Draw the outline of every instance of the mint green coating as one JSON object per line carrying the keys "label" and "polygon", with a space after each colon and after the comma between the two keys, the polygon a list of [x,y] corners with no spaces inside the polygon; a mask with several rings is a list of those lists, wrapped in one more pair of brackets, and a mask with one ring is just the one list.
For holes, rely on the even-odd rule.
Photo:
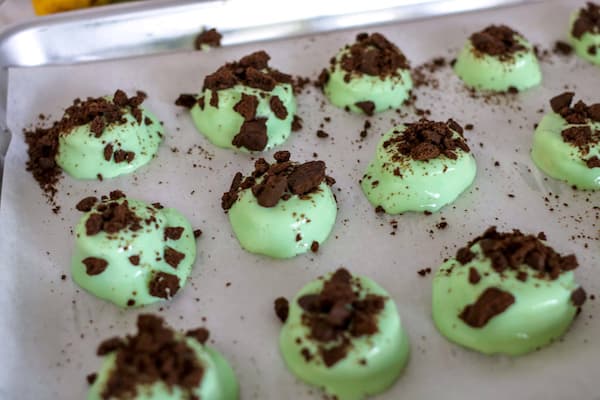
{"label": "mint green coating", "polygon": [[[222,355],[210,347],[202,345],[192,338],[181,338],[187,345],[193,349],[199,361],[204,366],[204,375],[199,386],[193,393],[201,399],[214,400],[237,400],[239,396],[239,387],[237,379],[231,367]],[[186,395],[177,385],[170,389],[164,382],[137,386],[137,396],[126,400],[190,400]],[[101,396],[115,364],[116,353],[114,352],[105,356],[103,364],[94,383],[88,393],[87,400],[104,400]]]}
{"label": "mint green coating", "polygon": [[[395,303],[389,298],[389,294],[374,282],[366,277],[357,277],[361,283],[360,298],[370,293],[387,297],[384,308],[378,316],[378,324],[379,332],[370,336],[363,336],[352,339],[352,346],[345,358],[328,368],[318,355],[318,344],[307,338],[309,330],[301,321],[302,310],[296,301],[303,295],[319,293],[327,277],[308,283],[290,303],[289,314],[280,334],[280,351],[289,370],[302,381],[322,389],[330,396],[336,396],[340,400],[358,400],[385,391],[397,380],[407,363],[409,356],[409,344],[408,337],[402,325]],[[314,356],[308,363],[300,352],[306,347]],[[301,344],[297,343],[296,338],[301,338]],[[366,360],[366,364],[361,364],[360,360]]]}
{"label": "mint green coating", "polygon": [[409,69],[398,69],[397,76],[389,76],[382,80],[379,76],[375,76],[353,73],[349,82],[344,82],[344,76],[348,73],[342,70],[339,63],[342,57],[348,50],[342,50],[336,57],[337,62],[332,70],[328,70],[330,74],[328,82],[324,85],[324,93],[335,106],[341,108],[348,107],[350,111],[364,115],[364,111],[355,105],[355,103],[365,101],[372,101],[375,105],[375,113],[381,112],[386,110],[399,108],[409,96],[413,85]]}
{"label": "mint green coating", "polygon": [[[576,309],[570,300],[571,294],[578,286],[571,271],[562,273],[556,280],[541,280],[534,277],[537,273],[524,264],[519,269],[527,272],[528,278],[524,283],[516,278],[517,271],[508,271],[502,276],[493,270],[490,259],[483,256],[479,244],[470,247],[477,257],[463,266],[453,258],[442,265],[435,275],[433,282],[432,306],[435,325],[442,335],[451,341],[468,348],[487,354],[501,353],[516,356],[536,350],[561,337],[569,327],[576,313]],[[473,328],[457,317],[467,305],[473,304],[484,290],[493,287],[512,293],[516,301],[503,312],[490,319],[486,325],[480,328]],[[476,284],[469,283],[469,271],[471,267],[476,269],[482,279]]]}
{"label": "mint green coating", "polygon": [[[377,147],[375,157],[368,166],[361,182],[362,189],[370,203],[375,207],[382,206],[387,214],[397,214],[409,211],[422,212],[426,211],[435,212],[453,201],[465,190],[471,185],[476,175],[476,162],[471,153],[467,153],[459,149],[455,150],[458,159],[452,160],[444,156],[424,161],[417,161],[409,157],[404,157],[397,161],[393,161],[394,150],[392,145],[385,149],[383,144],[395,135],[399,135],[406,129],[403,124],[387,132],[380,141]],[[394,171],[398,167],[402,176],[395,176]],[[455,131],[455,138],[459,135]],[[378,181],[377,186],[372,184]]]}
{"label": "mint green coating", "polygon": [[[253,95],[259,99],[255,118],[267,118],[266,122],[268,141],[265,151],[284,143],[290,135],[292,122],[296,111],[296,103],[292,85],[278,83],[271,92],[245,86],[239,84],[231,88],[217,91],[218,95],[218,108],[210,105],[212,91],[207,89],[200,95],[204,97],[204,107],[202,110],[196,103],[191,110],[191,116],[198,131],[208,138],[210,142],[219,147],[249,151],[245,148],[238,148],[232,144],[233,139],[239,132],[244,120],[242,116],[234,110],[234,106],[240,101],[242,94]],[[270,99],[277,95],[287,110],[287,115],[285,119],[278,119],[269,106]]]}
{"label": "mint green coating", "polygon": [[[268,208],[260,206],[249,188],[241,191],[238,198],[229,211],[229,219],[233,230],[241,246],[246,250],[252,253],[265,255],[275,258],[290,258],[309,251],[313,240],[322,245],[328,237],[334,225],[337,213],[337,205],[332,192],[328,185],[324,181],[319,187],[318,191],[311,193],[309,199],[302,199],[297,195],[293,195],[286,201],[280,200],[275,207]],[[302,239],[296,241],[298,233]]]}
{"label": "mint green coating", "polygon": [[[584,161],[594,156],[600,157],[600,143],[591,145],[589,153],[582,155],[579,149],[563,140],[561,133],[564,129],[577,125],[568,124],[564,118],[557,113],[551,112],[543,117],[534,133],[531,157],[538,168],[553,178],[568,182],[570,185],[574,185],[579,189],[595,190],[600,189],[600,168],[589,168]],[[590,121],[587,125],[594,130],[600,129],[600,123],[595,123]]]}
{"label": "mint green coating", "polygon": [[[568,36],[570,44],[572,45],[577,55],[593,64],[600,65],[600,32],[594,33],[586,32],[579,38],[577,38],[572,35],[572,28],[575,21],[579,17],[580,9],[572,13],[570,20]],[[596,48],[595,54],[591,54],[588,50],[592,47]]]}
{"label": "mint green coating", "polygon": [[527,49],[514,53],[513,59],[502,61],[497,57],[482,53],[475,49],[469,39],[459,54],[453,70],[466,85],[479,90],[486,90],[496,92],[506,92],[510,87],[514,87],[521,91],[537,86],[541,83],[542,75],[539,65],[531,44],[520,36],[518,41]]}
{"label": "mint green coating", "polygon": [[[143,108],[142,123],[138,124],[134,117],[128,112],[123,115],[127,123],[118,125],[114,124],[107,126],[100,137],[96,138],[90,130],[90,124],[75,127],[69,132],[62,132],[59,137],[59,148],[56,158],[57,164],[70,175],[78,179],[97,179],[99,174],[104,178],[111,178],[132,172],[151,161],[158,151],[159,146],[163,139],[164,130],[157,117]],[[135,152],[134,159],[129,163],[125,161],[116,163],[112,157],[108,162],[104,156],[104,150],[107,144],[113,144],[113,151],[121,150]],[[143,120],[147,117],[151,120],[153,124],[146,125]]]}
{"label": "mint green coating", "polygon": [[[165,208],[161,210],[137,200],[128,199],[130,208],[143,220],[152,217],[156,218],[156,222],[149,225],[143,222],[140,230],[133,232],[128,229],[110,235],[103,231],[91,236],[86,235],[85,224],[93,210],[84,214],[75,229],[76,241],[72,261],[72,275],[75,282],[87,291],[102,299],[110,301],[121,307],[127,307],[127,302],[131,299],[135,301],[135,307],[151,304],[164,299],[150,295],[148,285],[155,272],[163,272],[179,276],[181,292],[191,271],[196,255],[196,243],[190,223],[175,209]],[[88,257],[102,258],[108,262],[107,268],[99,275],[87,275],[85,266],[81,261]],[[175,269],[164,261],[163,255],[166,245],[186,255]],[[184,227],[184,232],[179,240],[165,239],[163,229],[167,227]],[[129,256],[139,255],[140,259],[139,265],[135,266],[129,260]]]}

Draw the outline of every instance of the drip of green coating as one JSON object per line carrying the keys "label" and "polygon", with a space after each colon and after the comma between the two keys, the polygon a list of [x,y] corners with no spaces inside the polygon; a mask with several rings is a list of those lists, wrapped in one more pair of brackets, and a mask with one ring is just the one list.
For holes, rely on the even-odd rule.
{"label": "drip of green coating", "polygon": [[[370,203],[375,207],[382,207],[387,214],[398,214],[408,211],[425,212],[435,212],[453,201],[471,185],[476,175],[476,162],[471,153],[460,150],[456,151],[457,159],[452,159],[442,156],[424,161],[413,159],[409,156],[403,156],[399,161],[393,149],[384,147],[385,142],[393,137],[402,133],[407,127],[401,125],[391,130],[384,135],[377,147],[375,157],[368,166],[361,182],[362,189]],[[459,133],[455,132],[455,137],[459,137]]]}
{"label": "drip of green coating", "polygon": [[[97,207],[107,203],[102,202],[83,215],[75,229],[75,248],[72,259],[72,275],[75,282],[87,291],[100,298],[111,302],[121,307],[137,307],[147,305],[174,296],[176,291],[182,289],[191,271],[196,255],[196,242],[192,228],[184,216],[174,209],[156,207],[137,200],[122,198],[110,201],[120,204],[127,200],[129,208],[140,220],[141,229],[132,230],[128,228],[122,229],[115,233],[101,231],[89,236],[86,225],[92,214],[98,214]],[[105,268],[99,273],[90,274],[84,261],[91,258],[105,261]],[[181,228],[179,240],[165,236],[165,228]],[[177,262],[169,261],[169,251],[180,258]],[[173,282],[167,286],[169,277]]]}
{"label": "drip of green coating", "polygon": [[[194,352],[204,371],[200,385],[193,393],[201,399],[222,400],[239,400],[239,385],[233,370],[224,357],[215,350],[199,343],[194,338],[181,338]],[[162,382],[145,385],[140,385],[136,388],[137,396],[126,400],[189,400],[189,396],[176,386],[170,388]],[[102,366],[95,381],[88,392],[87,400],[104,400],[102,394],[111,373],[114,368],[116,355],[114,352],[106,355]]]}
{"label": "drip of green coating", "polygon": [[[126,122],[121,124],[112,124],[105,127],[101,135],[97,137],[90,128],[90,123],[75,127],[68,132],[59,134],[59,148],[56,158],[57,164],[70,175],[78,179],[96,179],[100,176],[104,178],[111,178],[130,173],[151,161],[156,156],[159,146],[163,139],[164,130],[158,119],[150,112],[141,108],[142,114],[141,123],[128,111],[123,116]],[[119,158],[119,152],[134,154],[127,159]]]}
{"label": "drip of green coating", "polygon": [[[531,154],[532,159],[538,168],[548,175],[556,179],[564,181],[581,189],[596,190],[600,189],[600,167],[590,168],[582,156],[580,149],[564,141],[561,132],[567,128],[575,126],[588,126],[593,130],[600,130],[600,123],[591,121],[586,124],[570,124],[559,114],[551,112],[544,116],[535,130]],[[585,156],[586,160],[594,156],[600,158],[600,142],[589,145],[589,151]]]}
{"label": "drip of green coating", "polygon": [[[268,138],[265,151],[284,143],[290,135],[292,128],[292,124],[296,110],[296,103],[292,85],[287,83],[276,83],[272,91],[267,91],[238,84],[233,87],[216,91],[217,101],[211,101],[214,91],[206,88],[201,95],[203,105],[195,103],[191,110],[191,115],[197,129],[212,143],[218,147],[236,149],[243,151],[249,151],[244,147],[238,147],[233,144],[234,139],[239,132],[244,122],[244,117],[234,109],[244,95],[255,96],[258,102],[255,119],[266,118],[266,134]],[[287,111],[286,117],[282,119],[276,116],[270,105],[271,100],[277,96]]]}
{"label": "drip of green coating", "polygon": [[517,51],[509,58],[502,60],[498,57],[482,53],[475,49],[470,39],[459,53],[453,69],[459,77],[468,86],[478,90],[485,90],[495,92],[505,92],[514,89],[521,91],[537,86],[541,83],[542,75],[533,47],[527,40],[520,36],[516,40],[526,49]]}
{"label": "drip of green coating", "polygon": [[355,286],[359,292],[359,298],[363,298],[368,294],[380,295],[386,298],[384,307],[377,316],[377,332],[372,335],[353,337],[346,356],[331,366],[327,367],[318,355],[319,343],[309,337],[310,330],[302,321],[303,310],[298,303],[298,299],[306,295],[317,294],[322,290],[324,281],[329,276],[311,282],[302,288],[290,304],[289,315],[281,330],[279,345],[282,356],[288,368],[293,374],[306,383],[323,389],[328,394],[340,400],[359,400],[385,391],[398,379],[407,363],[409,356],[409,346],[408,337],[403,327],[395,304],[384,289],[366,277],[354,277],[359,283]]}
{"label": "drip of green coating", "polygon": [[[449,340],[467,348],[486,354],[502,353],[515,356],[531,352],[549,344],[563,335],[570,325],[577,311],[571,300],[572,293],[577,287],[572,270],[563,272],[554,280],[536,277],[537,271],[526,265],[522,265],[516,270],[507,270],[500,274],[493,269],[491,260],[483,254],[479,242],[470,247],[475,257],[463,265],[454,258],[444,263],[436,273],[433,281],[432,304],[433,319],[439,332]],[[486,289],[497,289],[508,293],[514,297],[514,303],[498,314],[494,316],[481,327],[474,327],[467,324],[460,316],[467,306],[474,304]],[[472,279],[473,274],[479,279]]]}
{"label": "drip of green coating", "polygon": [[281,200],[273,207],[264,207],[260,205],[250,189],[244,189],[239,192],[239,196],[228,212],[232,228],[241,246],[246,250],[252,253],[265,255],[275,258],[290,258],[309,251],[314,241],[320,245],[327,239],[334,225],[337,213],[337,205],[330,187],[323,181],[316,191],[303,198],[295,194],[287,200]]}

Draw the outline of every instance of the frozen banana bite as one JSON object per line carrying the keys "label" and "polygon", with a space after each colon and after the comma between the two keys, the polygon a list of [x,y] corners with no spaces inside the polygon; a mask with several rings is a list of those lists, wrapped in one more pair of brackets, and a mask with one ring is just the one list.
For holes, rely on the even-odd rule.
{"label": "frozen banana bite", "polygon": [[75,100],[71,106],[66,109],[63,117],[49,128],[39,128],[25,133],[29,158],[27,166],[44,190],[50,190],[57,181],[62,169],[77,179],[99,179],[110,178],[133,172],[154,158],[163,139],[164,131],[162,125],[155,116],[141,106],[146,97],[145,93],[139,92],[130,98],[123,90],[117,90],[112,97],[89,98],[85,100]]}
{"label": "frozen banana bite", "polygon": [[572,106],[574,92],[565,92],[551,99],[550,103],[552,111],[544,116],[536,128],[534,135],[531,156],[537,167],[551,177],[564,181],[579,189],[595,190],[600,188],[600,104],[587,105],[580,100]]}
{"label": "frozen banana bite", "polygon": [[592,63],[600,65],[600,5],[593,2],[587,2],[585,7],[577,10],[572,14],[570,22],[569,40],[575,51],[580,57]]}
{"label": "frozen banana bite", "polygon": [[531,88],[540,84],[542,75],[533,47],[521,34],[504,25],[492,25],[479,32],[472,34],[458,56],[453,69],[466,85],[475,89],[495,92],[522,91]]}
{"label": "frozen banana bite", "polygon": [[210,142],[219,147],[237,149],[248,151],[264,151],[284,143],[291,133],[296,111],[296,104],[292,77],[268,66],[270,57],[265,51],[258,51],[242,58],[238,61],[226,64],[205,78],[202,91],[199,95],[181,94],[174,104],[189,108],[196,127]]}
{"label": "frozen banana bite", "polygon": [[330,66],[322,71],[318,83],[322,88],[325,94],[335,106],[357,113],[362,113],[369,116],[379,112],[400,107],[409,97],[413,86],[409,63],[404,54],[392,43],[379,33],[368,34],[361,33],[356,36],[356,42],[341,49],[337,55],[331,59]]}
{"label": "frozen banana bite", "polygon": [[276,315],[283,321],[279,344],[281,353],[289,370],[302,381],[322,389],[327,395],[340,400],[357,400],[386,391],[399,378],[409,359],[409,342],[394,302],[386,291],[370,279],[360,276],[352,276],[344,267],[304,286],[289,304],[284,298],[278,298],[275,302]]}
{"label": "frozen banana bite", "polygon": [[375,157],[368,166],[361,182],[362,189],[368,200],[377,210],[392,214],[399,214],[407,211],[426,212],[434,212],[453,201],[470,186],[476,176],[476,163],[463,135],[463,128],[451,119],[446,122],[436,122],[423,119],[418,122],[397,126],[383,136],[377,147]]}
{"label": "frozen banana bite", "polygon": [[334,225],[337,213],[337,203],[330,187],[336,182],[326,175],[326,164],[322,161],[312,161],[301,163],[290,161],[290,152],[281,150],[274,155],[276,162],[270,164],[262,157],[255,162],[255,170],[246,178],[239,171],[234,177],[229,191],[222,195],[222,207],[228,214],[232,228],[241,246],[249,252],[277,258],[290,258],[308,251],[316,252],[328,237]]}
{"label": "frozen banana bite", "polygon": [[521,355],[541,348],[560,338],[567,330],[586,299],[586,293],[576,282],[573,272],[578,266],[576,255],[561,255],[546,244],[546,237],[542,232],[536,236],[524,234],[517,230],[510,232],[499,232],[493,227],[458,250],[455,257],[444,263],[435,275],[433,282],[433,319],[438,330],[449,340],[468,348],[487,354]]}
{"label": "frozen banana bite", "polygon": [[180,333],[166,325],[161,317],[142,313],[137,320],[137,333],[123,338],[115,337],[106,340],[99,345],[96,353],[104,359],[103,364],[98,373],[88,376],[88,381],[92,383],[86,400],[237,400],[239,396],[238,382],[233,370],[223,356],[206,344],[209,337],[209,331],[203,327]]}
{"label": "frozen banana bite", "polygon": [[121,191],[112,191],[109,197],[104,196],[100,199],[88,197],[80,201],[75,208],[85,213],[75,228],[75,248],[72,259],[72,275],[75,282],[87,291],[100,298],[111,302],[121,307],[137,307],[172,298],[184,285],[191,271],[196,255],[196,245],[195,234],[186,218],[174,209],[164,208],[158,202],[150,205],[140,201],[127,198]]}

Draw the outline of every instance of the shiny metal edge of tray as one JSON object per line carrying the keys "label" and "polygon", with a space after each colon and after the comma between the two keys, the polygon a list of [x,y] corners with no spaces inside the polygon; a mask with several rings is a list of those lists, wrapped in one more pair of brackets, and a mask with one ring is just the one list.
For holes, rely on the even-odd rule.
{"label": "shiny metal edge of tray", "polygon": [[217,28],[223,35],[222,46],[285,38],[352,28],[432,17],[512,5],[537,2],[543,0],[405,0],[401,6],[394,0],[373,0],[335,11],[328,7],[294,11],[289,3],[280,1],[280,9],[271,10],[267,13],[254,12],[251,8],[255,1],[215,0],[159,0],[151,3],[141,2],[73,12],[40,18],[9,27],[0,32],[0,187],[1,191],[3,159],[10,141],[10,134],[6,124],[8,80],[8,69],[12,67],[28,67],[48,65],[80,63],[193,49],[194,38],[203,27]]}

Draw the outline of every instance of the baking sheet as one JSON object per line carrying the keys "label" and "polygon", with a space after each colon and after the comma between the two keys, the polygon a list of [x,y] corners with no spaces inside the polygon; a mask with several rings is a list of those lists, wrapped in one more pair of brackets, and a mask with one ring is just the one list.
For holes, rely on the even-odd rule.
{"label": "baking sheet", "polygon": [[[600,249],[598,238],[600,193],[573,192],[567,185],[544,179],[528,156],[534,123],[541,119],[540,109],[548,110],[548,99],[568,86],[589,103],[597,101],[598,70],[575,58],[553,57],[542,65],[545,84],[514,99],[472,99],[448,69],[441,73],[438,90],[417,89],[417,107],[431,110],[431,119],[455,118],[460,124],[473,123],[476,128],[466,133],[478,163],[478,175],[472,187],[452,205],[435,215],[410,214],[394,217],[377,217],[357,185],[381,135],[395,123],[417,119],[412,111],[405,117],[392,111],[369,119],[374,124],[365,140],[360,140],[364,119],[331,107],[315,88],[297,98],[304,126],[283,148],[291,150],[295,160],[310,160],[314,151],[327,162],[330,173],[337,180],[339,213],[332,235],[318,252],[283,261],[252,255],[241,250],[220,207],[220,196],[237,170],[251,171],[251,157],[215,148],[193,129],[188,113],[172,104],[179,93],[199,90],[203,77],[224,63],[262,47],[272,55],[272,65],[287,73],[315,77],[341,45],[353,41],[356,31],[212,50],[208,53],[183,53],[85,65],[11,70],[9,79],[8,124],[14,134],[6,160],[0,215],[0,251],[2,255],[0,346],[0,399],[54,398],[79,400],[86,395],[85,375],[97,369],[101,360],[94,355],[97,344],[106,337],[132,332],[138,312],[157,312],[179,329],[205,325],[211,330],[214,346],[226,355],[239,376],[243,399],[320,399],[320,392],[299,382],[285,369],[277,348],[280,325],[271,308],[277,296],[291,297],[307,282],[342,265],[359,274],[368,275],[387,289],[397,304],[411,341],[412,356],[404,376],[381,399],[447,398],[600,399],[600,382],[597,378],[600,324],[595,303],[590,300],[566,337],[548,348],[521,358],[487,357],[452,345],[436,332],[430,316],[431,277],[419,277],[417,270],[436,267],[468,239],[494,224],[505,230],[516,227],[529,232],[546,231],[550,243],[560,252],[576,252],[582,266],[576,273],[588,292],[597,295],[600,283],[597,271]],[[96,193],[103,194],[119,187],[132,197],[180,209],[204,234],[198,243],[198,258],[190,281],[172,302],[135,310],[121,310],[80,290],[69,278],[69,263],[73,239],[71,230],[81,216],[73,207],[80,198]],[[117,88],[146,91],[149,95],[146,105],[163,120],[168,134],[157,159],[134,175],[98,182],[76,181],[65,175],[59,193],[60,215],[53,215],[33,178],[24,170],[26,150],[20,131],[35,121],[40,111],[57,119],[74,98],[110,94]],[[451,59],[470,33],[489,24],[505,22],[546,48],[565,33],[569,10],[582,4],[577,1],[551,1],[539,4],[373,28],[398,44],[415,66],[440,54]],[[332,137],[321,140],[314,134],[326,115],[333,119],[323,127]],[[436,229],[443,216],[449,228]],[[393,236],[392,219],[400,225]]]}

